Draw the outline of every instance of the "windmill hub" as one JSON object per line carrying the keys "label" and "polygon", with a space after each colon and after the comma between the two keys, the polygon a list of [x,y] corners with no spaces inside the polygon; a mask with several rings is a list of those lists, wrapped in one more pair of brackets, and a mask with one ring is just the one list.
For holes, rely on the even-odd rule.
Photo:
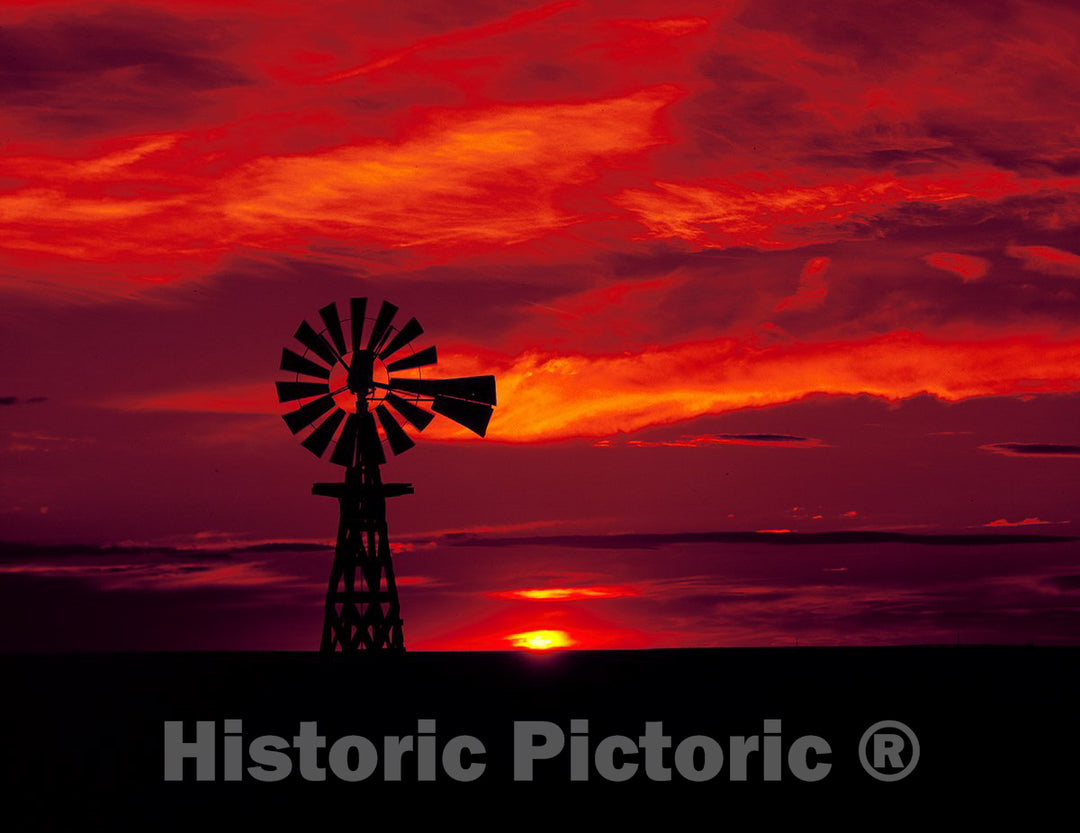
{"label": "windmill hub", "polygon": [[[336,405],[348,413],[356,413],[358,400],[368,403],[369,409],[375,408],[386,399],[385,393],[389,390],[389,373],[386,368],[386,364],[370,351],[362,350],[343,354],[341,362],[336,363],[331,369],[329,388],[333,392]],[[416,399],[413,394],[409,399]]]}
{"label": "windmill hub", "polygon": [[349,369],[347,373],[347,385],[350,392],[358,396],[365,397],[375,394],[374,376],[376,357],[372,351],[366,350],[352,352],[349,363]]}
{"label": "windmill hub", "polygon": [[383,441],[398,456],[416,445],[404,426],[422,431],[438,413],[484,437],[496,402],[494,376],[447,379],[423,378],[422,369],[438,362],[434,345],[416,352],[411,345],[424,331],[414,317],[399,328],[393,324],[398,308],[384,300],[374,321],[365,317],[367,298],[352,298],[349,305],[350,316],[342,320],[334,302],[318,310],[324,326],[320,332],[303,320],[294,337],[305,349],[302,354],[285,347],[279,368],[293,374],[293,380],[277,382],[278,401],[301,403],[282,417],[293,435],[312,428],[300,444],[321,459],[333,444],[330,461],[345,468],[344,483],[316,483],[312,492],[339,500],[340,515],[337,542],[327,595],[321,651],[354,652],[363,649],[404,650],[399,604],[386,528],[385,499],[413,493],[411,484],[383,484],[379,467],[386,462]]}

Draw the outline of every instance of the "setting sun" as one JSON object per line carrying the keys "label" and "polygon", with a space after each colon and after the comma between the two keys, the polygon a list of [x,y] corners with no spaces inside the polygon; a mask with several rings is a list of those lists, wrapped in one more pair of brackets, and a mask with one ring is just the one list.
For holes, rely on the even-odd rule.
{"label": "setting sun", "polygon": [[561,648],[568,648],[576,644],[566,631],[558,630],[538,630],[509,635],[505,639],[510,640],[513,647],[539,651]]}
{"label": "setting sun", "polygon": [[491,594],[493,597],[523,599],[538,601],[558,601],[600,598],[615,598],[638,595],[637,591],[630,588],[609,586],[586,587],[538,588],[506,591]]}

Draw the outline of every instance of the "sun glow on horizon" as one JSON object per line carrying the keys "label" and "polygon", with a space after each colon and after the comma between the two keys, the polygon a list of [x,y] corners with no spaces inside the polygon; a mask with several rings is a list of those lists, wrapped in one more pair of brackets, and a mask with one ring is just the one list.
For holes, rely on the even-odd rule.
{"label": "sun glow on horizon", "polygon": [[629,588],[602,586],[588,587],[532,588],[491,593],[494,597],[532,600],[537,601],[560,601],[601,598],[614,598],[639,595],[636,591]]}
{"label": "sun glow on horizon", "polygon": [[561,648],[569,648],[576,644],[576,640],[573,640],[567,632],[562,630],[537,630],[508,635],[505,639],[510,640],[513,647],[536,651],[543,651]]}

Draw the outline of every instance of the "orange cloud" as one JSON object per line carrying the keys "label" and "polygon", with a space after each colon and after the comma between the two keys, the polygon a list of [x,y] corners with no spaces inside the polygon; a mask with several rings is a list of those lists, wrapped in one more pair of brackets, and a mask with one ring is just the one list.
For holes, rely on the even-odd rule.
{"label": "orange cloud", "polygon": [[939,252],[924,256],[923,260],[930,266],[958,275],[966,282],[976,281],[986,275],[989,268],[989,260],[979,257],[950,252]]}
{"label": "orange cloud", "polygon": [[577,103],[496,106],[464,111],[440,111],[396,141],[370,141],[306,153],[227,162],[205,151],[206,137],[137,137],[111,144],[102,155],[71,161],[25,156],[9,161],[0,172],[23,184],[0,197],[0,220],[7,226],[0,248],[89,260],[175,257],[203,259],[238,247],[301,247],[314,237],[375,240],[390,245],[511,243],[533,238],[579,221],[581,217],[560,205],[559,195],[566,188],[592,183],[602,166],[665,141],[655,124],[658,111],[680,95],[674,87],[661,86],[620,97]]}
{"label": "orange cloud", "polygon": [[556,206],[555,194],[564,187],[592,180],[601,159],[638,152],[661,141],[652,127],[656,112],[675,97],[673,88],[659,88],[616,99],[580,104],[500,107],[466,116],[444,117],[426,133],[397,144],[375,143],[336,149],[320,154],[256,160],[224,185],[219,195],[224,216],[237,227],[248,227],[257,238],[278,235],[292,237],[301,229],[337,237],[366,236],[402,245],[457,241],[517,242],[569,224],[577,218]]}
{"label": "orange cloud", "polygon": [[660,347],[645,352],[598,356],[527,352],[500,366],[492,357],[458,358],[454,367],[464,375],[493,371],[498,378],[499,402],[487,436],[512,441],[539,441],[574,436],[604,436],[741,408],[765,406],[794,401],[813,393],[857,395],[868,394],[895,400],[927,393],[952,401],[973,397],[1048,391],[1070,391],[1080,389],[1080,341],[1052,342],[1032,337],[973,342],[932,340],[918,334],[900,332],[868,340],[758,348],[730,339]]}
{"label": "orange cloud", "polygon": [[[1080,390],[1080,341],[1050,341],[1036,337],[1017,337],[980,341],[934,341],[916,333],[899,332],[871,339],[761,348],[729,338],[599,356],[535,350],[512,356],[447,349],[440,357],[440,376],[496,375],[499,401],[487,437],[510,442],[535,442],[577,437],[602,437],[737,409],[789,403],[814,393],[846,395],[866,394],[896,400],[927,393],[952,402],[972,397]],[[230,388],[202,389],[123,398],[103,404],[124,409],[281,413],[269,383],[243,384]],[[438,419],[423,434],[433,439],[465,439],[472,435],[449,421]]]}

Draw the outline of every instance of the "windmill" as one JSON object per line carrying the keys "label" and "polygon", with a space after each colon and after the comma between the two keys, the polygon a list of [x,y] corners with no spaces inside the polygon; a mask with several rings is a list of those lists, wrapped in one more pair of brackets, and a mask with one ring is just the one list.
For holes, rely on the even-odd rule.
{"label": "windmill", "polygon": [[416,351],[412,344],[424,331],[414,317],[398,328],[393,324],[398,307],[384,300],[375,318],[366,318],[367,298],[351,298],[348,317],[342,319],[334,302],[318,310],[324,328],[317,330],[304,319],[294,335],[304,352],[283,348],[280,369],[293,374],[293,379],[276,383],[279,402],[299,404],[282,418],[294,436],[312,427],[300,444],[321,459],[332,448],[328,460],[344,468],[344,481],[313,484],[313,494],[337,498],[340,512],[334,558],[329,580],[320,650],[325,653],[381,649],[405,651],[400,608],[387,534],[386,499],[413,493],[412,484],[382,482],[380,467],[387,461],[383,443],[397,456],[416,445],[404,426],[422,431],[438,413],[484,437],[496,400],[494,376],[441,379],[424,378],[423,371],[438,361],[435,345]]}

